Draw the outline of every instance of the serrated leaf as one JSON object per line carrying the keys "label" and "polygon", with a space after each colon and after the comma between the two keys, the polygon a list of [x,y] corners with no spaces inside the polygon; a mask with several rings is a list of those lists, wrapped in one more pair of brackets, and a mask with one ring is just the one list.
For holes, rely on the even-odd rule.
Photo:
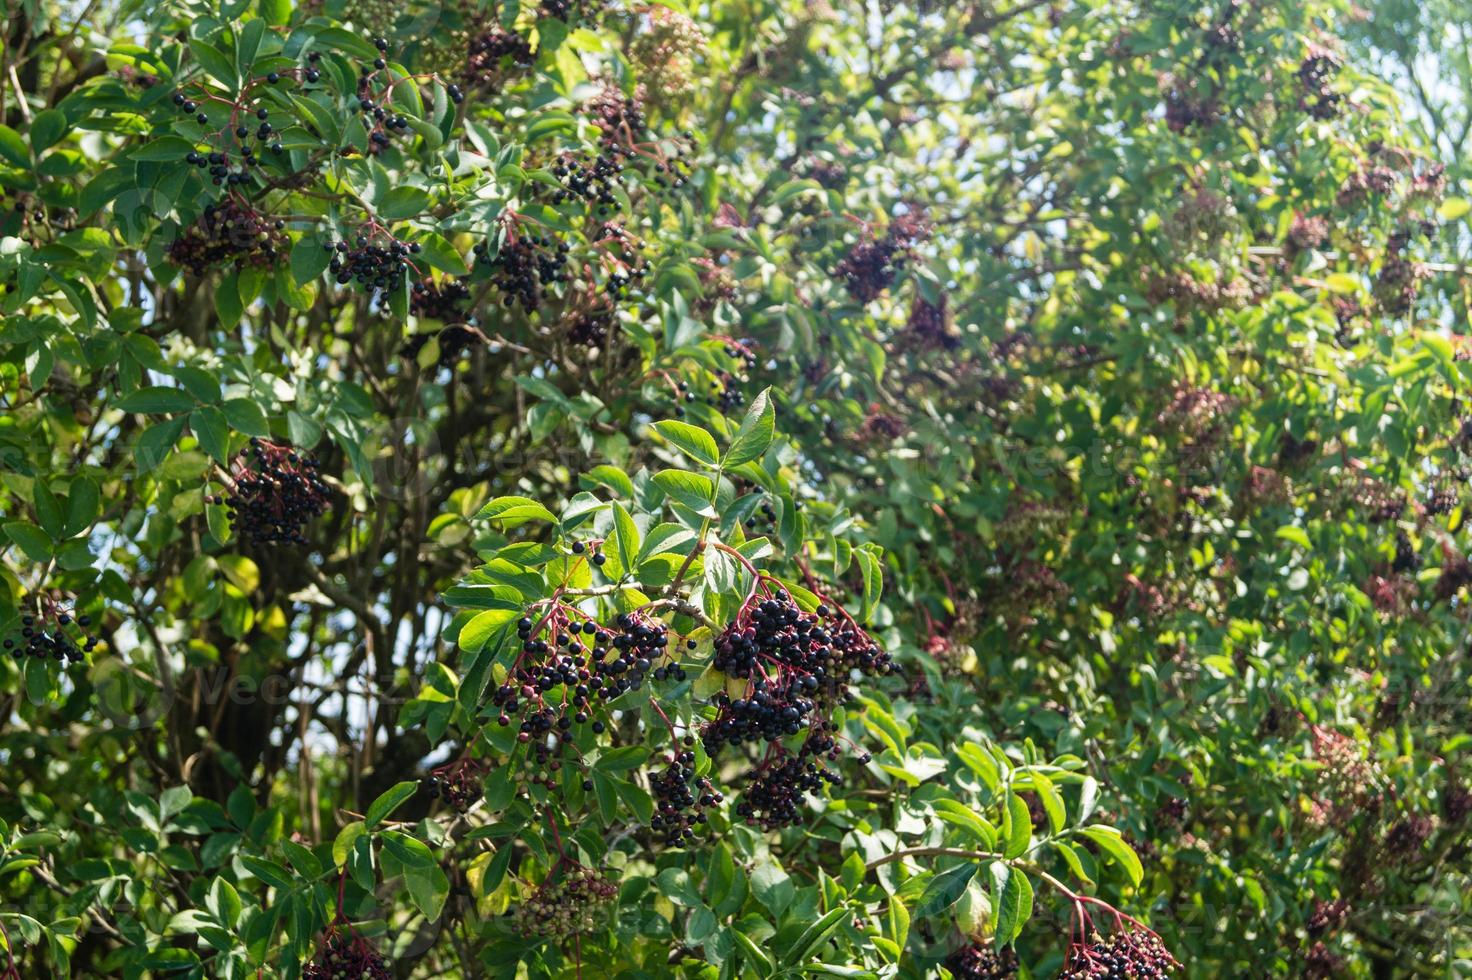
{"label": "serrated leaf", "polygon": [[194,398],[184,389],[161,386],[148,386],[126,394],[115,402],[113,407],[125,412],[148,414],[174,413],[190,410],[194,405]]}
{"label": "serrated leaf", "polygon": [[1006,792],[1004,828],[1005,842],[1003,856],[1009,859],[1015,858],[1026,852],[1031,838],[1032,828],[1030,811],[1025,801],[1010,789]]}
{"label": "serrated leaf", "polygon": [[632,517],[622,504],[613,502],[614,518],[613,541],[615,555],[621,568],[625,574],[630,573],[635,569],[641,541],[638,529]]}
{"label": "serrated leaf", "polygon": [[1093,826],[1083,829],[1083,834],[1093,841],[1122,867],[1134,885],[1138,886],[1143,878],[1143,867],[1138,856],[1130,845],[1124,841],[1120,832],[1111,827]]}
{"label": "serrated leaf", "polygon": [[495,519],[515,525],[531,520],[543,520],[556,524],[557,518],[543,504],[529,498],[517,496],[504,496],[496,498],[482,507],[476,516],[483,519]]}
{"label": "serrated leaf", "polygon": [[404,781],[397,784],[384,792],[370,804],[364,818],[365,826],[370,830],[375,827],[399,806],[413,796],[418,787],[418,782]]}
{"label": "serrated leaf", "polygon": [[671,498],[689,508],[700,516],[714,518],[718,515],[711,501],[714,491],[714,483],[705,475],[682,470],[663,470],[652,477],[653,482]]}
{"label": "serrated leaf", "polygon": [[763,455],[774,437],[775,425],[775,413],[770,396],[770,389],[764,389],[753,401],[738,429],[722,461],[723,465],[729,468],[758,458]]}
{"label": "serrated leaf", "polygon": [[[995,941],[998,946],[1004,946],[1014,941],[1031,916],[1033,904],[1033,889],[1026,874],[996,862],[993,866],[995,882],[1000,877],[1000,887],[995,889],[993,901],[997,917]],[[996,870],[1000,864],[1006,874],[998,874]]]}
{"label": "serrated leaf", "polygon": [[434,232],[424,232],[414,239],[421,247],[421,257],[432,267],[447,274],[457,276],[468,275],[470,271],[464,259],[444,237]]}
{"label": "serrated leaf", "polygon": [[27,521],[19,520],[5,523],[3,528],[9,538],[34,562],[41,563],[49,561],[52,556],[52,541],[39,526]]}
{"label": "serrated leaf", "polygon": [[719,449],[712,435],[703,428],[677,420],[664,420],[654,423],[653,427],[661,436],[691,458],[706,465],[714,467],[720,464]]}
{"label": "serrated leaf", "polygon": [[229,426],[223,411],[212,406],[206,405],[196,409],[190,414],[189,421],[190,427],[203,449],[220,464],[228,463],[229,451]]}

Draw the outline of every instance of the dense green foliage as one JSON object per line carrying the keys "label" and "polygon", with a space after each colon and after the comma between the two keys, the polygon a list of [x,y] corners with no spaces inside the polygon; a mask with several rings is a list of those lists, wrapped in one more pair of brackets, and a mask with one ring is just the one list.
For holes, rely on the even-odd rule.
{"label": "dense green foliage", "polygon": [[914,4],[825,0],[186,2],[9,0],[0,66],[0,696],[0,976],[397,977],[1081,977],[1110,957],[1184,976],[1445,976],[1467,968],[1472,869],[1465,489],[1472,462],[1459,249],[1470,209],[1434,158],[1462,141],[1435,86],[1406,126],[1390,85],[1355,67],[1414,58],[1403,37],[1435,30],[1437,4],[1400,10],[1401,37],[1332,2]]}

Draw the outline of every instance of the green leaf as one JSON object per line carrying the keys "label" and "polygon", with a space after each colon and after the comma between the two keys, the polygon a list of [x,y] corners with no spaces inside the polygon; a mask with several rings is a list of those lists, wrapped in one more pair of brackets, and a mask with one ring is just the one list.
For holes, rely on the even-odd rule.
{"label": "green leaf", "polygon": [[54,144],[65,132],[67,125],[65,113],[53,108],[44,110],[36,115],[32,121],[29,132],[31,147],[38,156]]}
{"label": "green leaf", "polygon": [[653,476],[653,482],[671,498],[689,508],[700,516],[714,518],[718,515],[711,501],[714,494],[714,482],[703,474],[673,469],[660,471]]}
{"label": "green leaf", "polygon": [[356,841],[368,833],[365,821],[355,821],[344,826],[335,838],[332,849],[333,858],[337,867],[345,866],[352,854]]}
{"label": "green leaf", "polygon": [[445,238],[435,232],[424,232],[414,239],[421,247],[421,255],[430,266],[447,274],[457,276],[467,275],[470,271],[463,258]]}
{"label": "green leaf", "polygon": [[39,524],[49,537],[55,540],[61,538],[64,530],[64,520],[60,502],[42,479],[38,478],[32,483],[33,501]]}
{"label": "green leaf", "polygon": [[759,945],[738,929],[731,929],[730,934],[735,941],[748,966],[753,968],[763,978],[771,976],[774,966],[772,961]]}
{"label": "green leaf", "polygon": [[879,560],[868,546],[852,552],[861,570],[863,582],[863,593],[860,614],[860,620],[868,622],[882,594],[883,582],[882,568]]}
{"label": "green leaf", "polygon": [[114,403],[113,407],[125,412],[148,414],[172,413],[188,411],[194,407],[195,399],[186,391],[179,388],[160,386],[149,386],[138,389],[123,396]]}
{"label": "green leaf", "polygon": [[851,917],[852,913],[843,906],[831,910],[809,926],[798,938],[784,958],[785,963],[803,963],[812,953],[816,947],[827,939],[839,926],[845,918]]}
{"label": "green leaf", "polygon": [[493,608],[477,614],[462,627],[458,637],[458,646],[463,650],[470,653],[479,652],[499,632],[505,629],[520,618],[521,612],[517,609]]}
{"label": "green leaf", "polygon": [[1034,893],[1027,874],[995,861],[992,866],[994,883],[993,903],[997,917],[995,940],[998,946],[1004,946],[1014,941],[1032,915]]}
{"label": "green leaf", "polygon": [[415,216],[425,211],[431,203],[430,195],[419,188],[404,186],[394,188],[385,196],[378,209],[380,217],[391,220],[400,220]]}
{"label": "green leaf", "polygon": [[3,528],[9,538],[34,562],[44,563],[52,559],[52,541],[41,528],[27,521],[18,520],[5,523]]}
{"label": "green leaf", "polygon": [[650,750],[644,746],[632,745],[613,748],[605,751],[594,764],[595,770],[607,773],[621,772],[636,768],[643,764],[650,757]]}
{"label": "green leaf", "polygon": [[17,167],[28,168],[30,164],[30,158],[29,151],[24,140],[15,130],[6,125],[0,124],[0,157]]}
{"label": "green leaf", "polygon": [[614,525],[613,536],[614,552],[620,567],[626,574],[632,572],[635,568],[641,540],[639,532],[631,514],[619,503],[614,501]]}
{"label": "green leaf", "polygon": [[246,435],[265,438],[270,436],[269,424],[265,412],[254,402],[245,398],[235,398],[225,401],[222,407],[226,420],[233,429]]}
{"label": "green leaf", "polygon": [[1444,221],[1453,221],[1462,217],[1472,210],[1472,203],[1466,199],[1457,197],[1447,197],[1437,209],[1438,217]]}
{"label": "green leaf", "polygon": [[230,582],[247,595],[253,593],[260,585],[260,569],[253,560],[243,555],[225,554],[217,557],[216,562],[221,571]]}
{"label": "green leaf", "polygon": [[1093,841],[1107,854],[1123,867],[1134,886],[1139,886],[1143,878],[1143,867],[1138,857],[1129,844],[1124,841],[1120,832],[1114,828],[1098,825],[1082,829],[1083,834]]}
{"label": "green leaf", "polygon": [[190,415],[190,427],[204,450],[219,463],[224,464],[229,460],[229,426],[224,413],[220,409],[206,405],[194,410]]}
{"label": "green leaf", "polygon": [[967,862],[938,873],[929,881],[916,906],[914,915],[922,919],[938,916],[957,902],[981,866],[974,862]]}
{"label": "green leaf", "polygon": [[1004,857],[1010,859],[1018,857],[1026,852],[1031,838],[1032,828],[1030,811],[1025,801],[1009,788],[1006,793],[1003,831],[1006,837],[1003,853]]}
{"label": "green leaf", "polygon": [[[217,47],[201,39],[195,38],[189,40],[188,44],[196,62],[214,79],[224,84],[232,94],[238,89],[238,79],[235,66]],[[212,106],[217,114],[224,111],[217,106]]]}
{"label": "green leaf", "polygon": [[313,240],[310,236],[304,235],[293,245],[290,256],[290,262],[293,279],[299,285],[313,281],[327,269],[333,254],[320,242]]}
{"label": "green leaf", "polygon": [[653,427],[660,435],[687,455],[698,462],[714,467],[720,464],[719,450],[713,437],[705,429],[677,420],[664,420],[654,423]]}
{"label": "green leaf", "polygon": [[290,0],[259,0],[257,9],[260,17],[267,24],[273,26],[284,26],[290,23],[292,8]]}
{"label": "green leaf", "polygon": [[405,781],[397,784],[378,796],[369,806],[364,818],[364,823],[367,829],[371,830],[398,807],[413,796],[417,790],[419,783],[412,781]]}
{"label": "green leaf", "polygon": [[1278,538],[1290,541],[1309,551],[1313,550],[1312,543],[1306,532],[1301,528],[1289,525],[1277,529],[1276,534]]}
{"label": "green leaf", "polygon": [[478,518],[500,520],[514,526],[530,520],[540,520],[556,523],[558,519],[543,504],[529,498],[517,496],[504,496],[496,498],[484,506],[477,514]]}
{"label": "green leaf", "polygon": [[773,439],[775,427],[774,421],[775,415],[768,388],[759,393],[745,415],[722,461],[724,466],[728,468],[756,459],[763,455]]}
{"label": "green leaf", "polygon": [[98,483],[89,477],[82,476],[72,480],[69,488],[67,514],[64,527],[64,534],[69,537],[79,534],[90,526],[100,514],[100,489]]}

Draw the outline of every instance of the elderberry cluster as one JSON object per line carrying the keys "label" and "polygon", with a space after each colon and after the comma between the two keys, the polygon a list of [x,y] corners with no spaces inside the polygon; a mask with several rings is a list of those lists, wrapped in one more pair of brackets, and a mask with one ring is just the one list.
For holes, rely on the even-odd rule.
{"label": "elderberry cluster", "polygon": [[1339,114],[1343,97],[1331,90],[1331,83],[1339,68],[1338,58],[1326,50],[1316,48],[1301,64],[1296,74],[1303,91],[1300,101],[1300,107],[1313,118],[1319,120],[1332,119]]}
{"label": "elderberry cluster", "polygon": [[364,289],[371,291],[396,289],[411,266],[408,256],[422,251],[419,243],[405,243],[385,234],[381,236],[358,235],[351,246],[345,241],[325,243],[324,247],[334,252],[328,267],[338,284],[345,285],[355,282]]}
{"label": "elderberry cluster", "polygon": [[483,341],[484,337],[478,330],[459,324],[448,326],[437,332],[430,331],[416,334],[407,339],[400,351],[400,355],[410,360],[417,360],[420,352],[432,337],[437,338],[439,349],[438,365],[449,369],[459,362],[467,350]]}
{"label": "elderberry cluster", "polygon": [[[603,167],[613,166],[622,171],[628,164],[651,163],[656,187],[663,189],[678,189],[688,181],[691,171],[688,159],[695,149],[694,135],[690,132],[665,140],[653,138],[649,130],[648,119],[644,106],[644,88],[638,86],[632,95],[628,95],[614,85],[606,85],[586,105],[592,122],[600,129],[600,160],[604,161]],[[673,154],[665,152],[672,146]]]}
{"label": "elderberry cluster", "polygon": [[495,91],[512,72],[530,67],[536,59],[528,39],[517,33],[497,26],[471,39],[467,60],[462,72],[465,84]]}
{"label": "elderberry cluster", "polygon": [[223,497],[211,496],[207,502],[225,504],[234,525],[241,535],[257,543],[307,543],[301,531],[304,524],[325,512],[331,490],[318,474],[319,463],[315,458],[301,454],[291,447],[253,438],[250,447],[237,456],[230,475],[227,493]]}
{"label": "elderberry cluster", "polygon": [[520,934],[531,937],[563,938],[593,931],[600,921],[600,912],[612,903],[618,892],[617,885],[595,870],[576,866],[564,872],[560,879],[552,883],[544,882],[534,895],[519,906],[514,914],[515,927]]}
{"label": "elderberry cluster", "polygon": [[603,348],[607,342],[610,335],[617,327],[616,315],[612,309],[602,308],[598,309],[581,311],[574,316],[567,328],[566,336],[569,343],[592,348]]}
{"label": "elderberry cluster", "polygon": [[207,205],[199,219],[187,227],[167,248],[166,253],[172,263],[198,275],[219,264],[263,266],[271,264],[286,247],[283,221],[270,219],[245,204],[232,199],[220,203]]}
{"label": "elderberry cluster", "polygon": [[[273,155],[280,156],[284,151],[274,127],[269,121],[270,110],[264,106],[253,108],[238,105],[233,107],[229,126],[222,129],[215,142],[216,149],[207,153],[191,150],[183,157],[186,163],[207,171],[214,186],[232,186],[252,181],[251,171],[263,164],[257,148],[264,147]],[[182,115],[191,116],[201,125],[208,125],[209,117],[196,102],[181,91],[175,91],[171,102]],[[242,117],[242,113],[255,118],[257,124],[254,129]],[[269,80],[271,84],[280,79],[277,75]],[[229,143],[232,135],[235,144]]]}
{"label": "elderberry cluster", "polygon": [[707,404],[718,409],[723,414],[731,414],[741,409],[744,404],[744,395],[734,383],[734,377],[723,371],[718,379],[710,383],[711,393],[706,400]]}
{"label": "elderberry cluster", "polygon": [[503,295],[503,305],[508,306],[517,301],[527,311],[535,310],[540,304],[544,289],[552,284],[567,281],[568,275],[565,268],[570,247],[564,242],[556,242],[543,236],[522,235],[509,237],[493,255],[489,242],[478,243],[472,248],[479,262],[491,266],[495,283]]}
{"label": "elderberry cluster", "polygon": [[999,948],[972,943],[953,951],[944,961],[944,965],[950,972],[955,980],[1009,980],[1018,974],[1018,958],[1013,947]]}
{"label": "elderberry cluster", "polygon": [[53,660],[63,664],[82,661],[98,644],[97,638],[85,632],[85,628],[91,624],[88,616],[80,616],[74,621],[69,614],[54,612],[38,616],[28,614],[21,617],[20,642],[12,637],[4,639],[3,648],[18,658],[24,656]]}
{"label": "elderberry cluster", "polygon": [[[522,714],[518,736],[522,743],[555,730],[565,732],[590,720],[593,701],[611,701],[630,690],[640,690],[652,670],[656,680],[684,678],[684,669],[673,663],[654,668],[655,661],[668,657],[669,637],[665,625],[636,613],[619,614],[612,627],[601,627],[593,621],[560,625],[533,637],[535,626],[529,615],[518,622],[518,633],[523,649],[509,678],[492,694],[492,703],[502,710],[497,723],[509,727],[513,715]],[[559,687],[564,688],[561,703],[549,706],[545,695]],[[600,719],[592,722],[592,731],[602,734],[606,726]]]}
{"label": "elderberry cluster", "polygon": [[907,330],[918,346],[924,349],[955,349],[959,344],[959,338],[950,333],[946,299],[943,295],[938,303],[932,304],[917,294],[913,302],[907,322]]}
{"label": "elderberry cluster", "polygon": [[361,936],[344,937],[340,934],[333,934],[311,962],[304,967],[302,975],[303,980],[392,980],[392,974],[385,959]]}
{"label": "elderberry cluster", "polygon": [[738,746],[751,742],[765,741],[771,743],[801,731],[808,718],[818,705],[812,696],[820,685],[819,677],[810,674],[800,677],[790,677],[777,689],[764,678],[756,679],[752,696],[732,699],[722,691],[715,699],[718,709],[717,717],[702,729],[703,744],[708,755],[715,756],[724,745]]}
{"label": "elderberry cluster", "polygon": [[773,664],[793,669],[805,678],[811,677],[815,682],[810,689],[819,697],[832,696],[841,691],[853,669],[867,675],[886,675],[895,669],[891,657],[849,619],[837,616],[827,605],[820,605],[814,614],[803,612],[783,589],[749,607],[715,639],[714,668],[730,676],[747,678]]}
{"label": "elderberry cluster", "polygon": [[1157,935],[1142,929],[1120,932],[1103,939],[1096,932],[1090,944],[1073,946],[1068,968],[1060,975],[1059,980],[1161,980],[1171,976],[1178,964]]}
{"label": "elderberry cluster", "polygon": [[426,786],[432,795],[440,799],[457,811],[463,813],[483,795],[482,779],[485,769],[481,764],[469,759],[460,759],[432,770],[426,782]]}
{"label": "elderberry cluster", "polygon": [[912,257],[915,246],[930,236],[929,219],[920,211],[911,211],[895,219],[882,237],[876,237],[867,229],[859,241],[840,262],[836,270],[852,297],[862,304],[867,304],[893,285],[896,274]]}
{"label": "elderberry cluster", "polygon": [[1351,909],[1348,901],[1342,898],[1329,901],[1319,900],[1315,901],[1312,913],[1306,922],[1306,928],[1310,935],[1318,935],[1335,932],[1346,922]]}
{"label": "elderberry cluster", "polygon": [[372,80],[387,67],[386,55],[389,47],[386,38],[376,37],[371,40],[380,54],[372,62],[361,65],[356,90],[356,109],[362,117],[365,128],[369,130],[369,142],[368,153],[376,155],[388,147],[395,136],[409,129],[408,119],[383,105],[391,101],[390,91],[375,93]]}
{"label": "elderberry cluster", "polygon": [[693,752],[684,751],[668,757],[668,767],[649,776],[650,790],[657,809],[649,824],[657,839],[668,845],[675,846],[694,839],[698,835],[694,825],[707,823],[707,809],[724,801],[723,795],[715,791],[710,780],[704,777],[696,779]]}
{"label": "elderberry cluster", "polygon": [[761,826],[764,831],[769,832],[800,823],[807,793],[819,793],[827,783],[839,785],[843,780],[840,774],[802,756],[794,756],[780,749],[774,756],[766,760],[748,775],[743,798],[734,809],[749,824]]}
{"label": "elderberry cluster", "polygon": [[540,7],[541,16],[556,18],[565,21],[570,21],[585,16],[592,5],[588,0],[542,0]]}
{"label": "elderberry cluster", "polygon": [[426,277],[416,281],[411,285],[410,298],[410,310],[417,316],[442,320],[446,322],[461,322],[465,319],[464,306],[470,299],[470,291],[464,277],[451,279],[437,279]]}
{"label": "elderberry cluster", "polygon": [[551,169],[562,186],[553,196],[553,202],[560,205],[576,199],[596,207],[601,217],[618,204],[614,191],[623,168],[618,153],[606,147],[589,162],[581,162],[571,153],[564,154]]}

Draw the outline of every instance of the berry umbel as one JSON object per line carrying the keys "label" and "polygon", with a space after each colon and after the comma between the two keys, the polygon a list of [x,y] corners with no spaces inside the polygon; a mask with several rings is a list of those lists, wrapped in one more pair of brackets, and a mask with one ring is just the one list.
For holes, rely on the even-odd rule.
{"label": "berry umbel", "polygon": [[257,543],[307,543],[302,533],[303,525],[327,511],[330,489],[318,474],[319,464],[315,458],[302,454],[290,446],[253,438],[250,447],[238,455],[226,480],[227,492],[221,497],[211,497],[208,502],[226,505],[237,531],[244,537]]}

